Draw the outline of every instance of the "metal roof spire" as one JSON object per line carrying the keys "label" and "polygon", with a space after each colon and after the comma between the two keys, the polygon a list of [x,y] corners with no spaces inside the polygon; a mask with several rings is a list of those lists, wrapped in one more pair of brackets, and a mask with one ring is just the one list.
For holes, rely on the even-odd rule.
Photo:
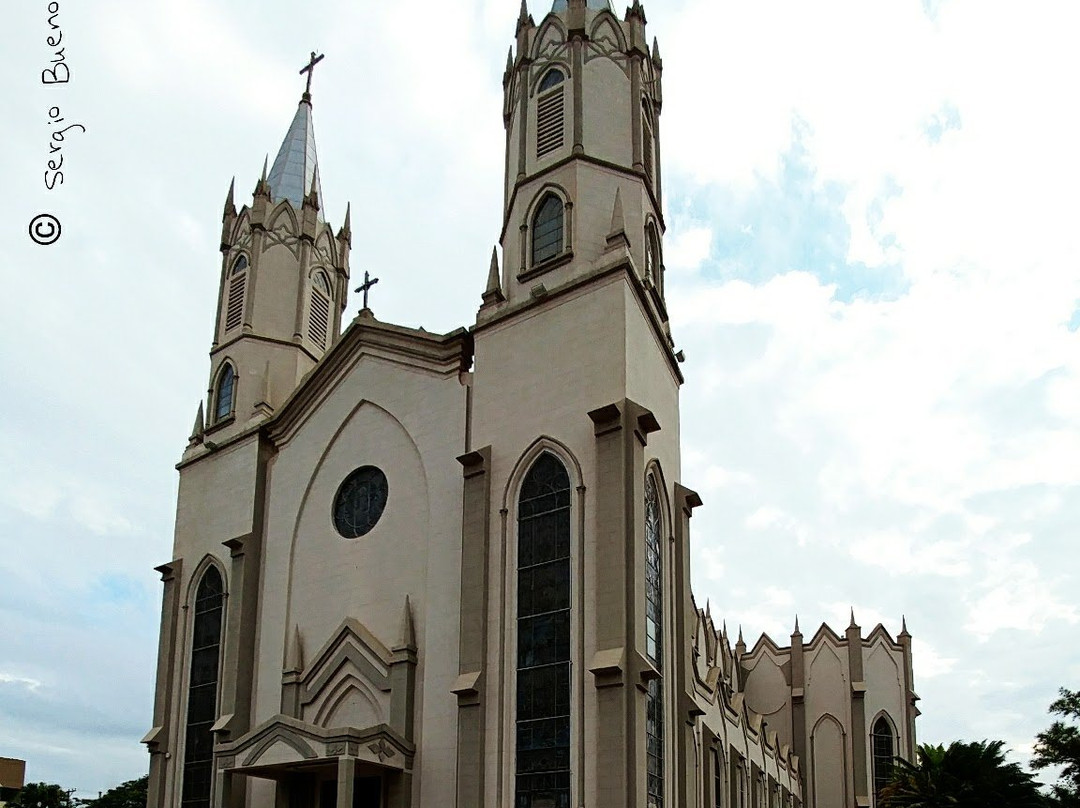
{"label": "metal roof spire", "polygon": [[[313,188],[321,201],[323,195],[317,169],[317,158],[313,128],[310,88],[314,65],[324,58],[312,52],[311,62],[299,72],[307,74],[307,85],[295,115],[270,171],[268,181],[274,203],[287,199],[296,209],[300,209],[309,190]],[[320,222],[323,218],[321,209],[318,216]]]}

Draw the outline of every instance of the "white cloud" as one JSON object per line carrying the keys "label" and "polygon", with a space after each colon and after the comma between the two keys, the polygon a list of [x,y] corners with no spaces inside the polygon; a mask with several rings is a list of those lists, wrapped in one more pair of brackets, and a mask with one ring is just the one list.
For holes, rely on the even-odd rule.
{"label": "white cloud", "polygon": [[20,686],[31,692],[35,692],[42,687],[42,682],[33,678],[25,677],[3,672],[0,672],[0,685],[11,684]]}
{"label": "white cloud", "polygon": [[995,632],[1006,629],[1014,629],[1027,632],[1040,632],[1050,623],[1060,621],[1070,625],[1080,624],[1080,606],[1062,599],[1055,591],[1054,581],[1045,579],[1033,562],[1004,558],[978,589],[978,593],[969,606],[968,620],[965,627],[983,641],[989,639]]}

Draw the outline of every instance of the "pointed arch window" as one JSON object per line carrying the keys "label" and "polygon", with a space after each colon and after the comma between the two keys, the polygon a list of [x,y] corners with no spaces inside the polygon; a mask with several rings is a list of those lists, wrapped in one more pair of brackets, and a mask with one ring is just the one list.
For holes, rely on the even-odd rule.
{"label": "pointed arch window", "polygon": [[895,753],[894,736],[892,727],[884,715],[875,722],[872,733],[873,771],[875,796],[879,796],[882,790],[889,782],[891,778],[894,764]]}
{"label": "pointed arch window", "polygon": [[241,325],[243,318],[244,302],[247,274],[249,264],[247,256],[242,254],[237,257],[232,266],[229,275],[224,327],[227,332]]}
{"label": "pointed arch window", "polygon": [[197,589],[194,608],[183,774],[182,808],[210,808],[213,770],[213,740],[211,729],[217,718],[217,705],[220,652],[224,604],[224,588],[221,575],[216,567],[210,566],[204,574]]}
{"label": "pointed arch window", "polygon": [[312,276],[308,328],[309,338],[319,346],[325,348],[327,343],[330,325],[330,303],[332,299],[330,284],[325,272],[318,270]]}
{"label": "pointed arch window", "polygon": [[561,199],[553,193],[548,193],[537,208],[532,221],[532,265],[535,266],[558,255],[563,252],[564,222],[565,208]]}
{"label": "pointed arch window", "polygon": [[518,503],[516,758],[515,808],[570,808],[570,647],[571,643],[570,480],[564,465],[547,451],[536,460],[523,481]]}
{"label": "pointed arch window", "polygon": [[724,804],[724,789],[723,766],[719,751],[713,748],[712,752],[713,774],[713,804],[712,808],[723,808]]}
{"label": "pointed arch window", "polygon": [[235,371],[231,363],[226,362],[219,373],[218,379],[215,389],[213,419],[215,423],[227,418],[233,413],[236,381]]}
{"label": "pointed arch window", "polygon": [[646,277],[662,292],[662,279],[660,245],[655,225],[651,222],[646,226]]}
{"label": "pointed arch window", "polygon": [[[663,638],[662,634],[663,602],[660,504],[655,478],[650,473],[645,480],[645,589],[646,599],[645,620],[647,656],[659,673],[663,671]],[[646,700],[647,808],[663,808],[664,759],[664,714],[662,677],[649,680]]]}
{"label": "pointed arch window", "polygon": [[561,69],[553,68],[543,76],[538,88],[536,128],[537,158],[541,157],[562,147],[564,143],[565,123],[565,76]]}
{"label": "pointed arch window", "polygon": [[653,181],[655,169],[655,150],[654,131],[649,99],[645,98],[642,102],[642,155],[644,171],[649,181]]}

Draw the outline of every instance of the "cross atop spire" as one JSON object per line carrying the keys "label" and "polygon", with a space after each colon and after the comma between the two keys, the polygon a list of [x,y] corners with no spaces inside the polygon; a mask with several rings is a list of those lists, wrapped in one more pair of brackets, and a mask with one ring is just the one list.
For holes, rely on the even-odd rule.
{"label": "cross atop spire", "polygon": [[311,86],[314,68],[316,64],[326,57],[322,54],[316,56],[316,52],[312,51],[310,57],[309,63],[298,72],[302,75],[307,73],[307,79],[306,86],[303,98],[310,103]]}

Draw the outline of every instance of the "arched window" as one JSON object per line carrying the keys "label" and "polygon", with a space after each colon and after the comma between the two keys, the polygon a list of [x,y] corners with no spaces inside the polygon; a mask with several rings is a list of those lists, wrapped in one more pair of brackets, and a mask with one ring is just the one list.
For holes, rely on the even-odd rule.
{"label": "arched window", "polygon": [[894,763],[895,751],[893,730],[887,719],[883,715],[875,722],[872,733],[873,766],[874,788],[875,796],[880,795],[881,791],[890,781]]}
{"label": "arched window", "polygon": [[737,768],[737,779],[738,799],[737,808],[747,808],[747,799],[746,771],[744,766],[741,761]]}
{"label": "arched window", "polygon": [[565,77],[562,71],[554,67],[546,73],[539,86],[539,92],[543,92],[556,86],[564,81]]}
{"label": "arched window", "polygon": [[545,452],[536,460],[524,480],[518,502],[516,762],[515,808],[570,808],[570,645],[571,585],[570,544],[571,540],[570,479],[564,466],[554,455]]}
{"label": "arched window", "polygon": [[224,602],[224,588],[221,576],[216,567],[212,566],[207,569],[198,586],[194,608],[183,777],[182,808],[210,808],[212,786],[213,740],[210,730],[217,718],[218,676]]}
{"label": "arched window", "polygon": [[564,74],[560,69],[553,68],[544,75],[538,88],[536,130],[537,158],[541,157],[562,147],[564,143],[565,121],[565,97]]}
{"label": "arched window", "polygon": [[532,220],[532,265],[534,266],[559,255],[563,250],[564,218],[564,207],[560,198],[552,193],[548,193],[537,208]]}
{"label": "arched window", "polygon": [[321,347],[326,347],[330,324],[330,302],[332,298],[329,282],[325,273],[320,270],[315,272],[312,277],[311,297],[310,301],[308,331],[309,337],[313,342]]}
{"label": "arched window", "polygon": [[646,228],[646,276],[658,289],[662,290],[661,265],[660,247],[655,226],[651,221]]}
{"label": "arched window", "polygon": [[[663,670],[663,640],[662,631],[663,615],[662,556],[660,506],[655,478],[650,473],[645,482],[645,584],[646,606],[645,613],[646,655],[659,672]],[[662,678],[649,680],[646,701],[647,808],[663,808],[664,758],[664,715]]]}
{"label": "arched window", "polygon": [[232,365],[226,362],[220,371],[216,387],[213,414],[215,423],[228,417],[233,413],[235,386],[235,371]]}
{"label": "arched window", "polygon": [[242,253],[235,260],[230,271],[224,327],[226,332],[241,325],[243,317],[245,291],[247,271],[249,264],[247,257]]}
{"label": "arched window", "polygon": [[654,176],[655,154],[654,129],[648,99],[642,99],[642,146],[644,171],[650,183]]}
{"label": "arched window", "polygon": [[724,789],[723,766],[721,757],[717,749],[712,749],[713,775],[713,804],[712,808],[723,808],[724,804]]}

